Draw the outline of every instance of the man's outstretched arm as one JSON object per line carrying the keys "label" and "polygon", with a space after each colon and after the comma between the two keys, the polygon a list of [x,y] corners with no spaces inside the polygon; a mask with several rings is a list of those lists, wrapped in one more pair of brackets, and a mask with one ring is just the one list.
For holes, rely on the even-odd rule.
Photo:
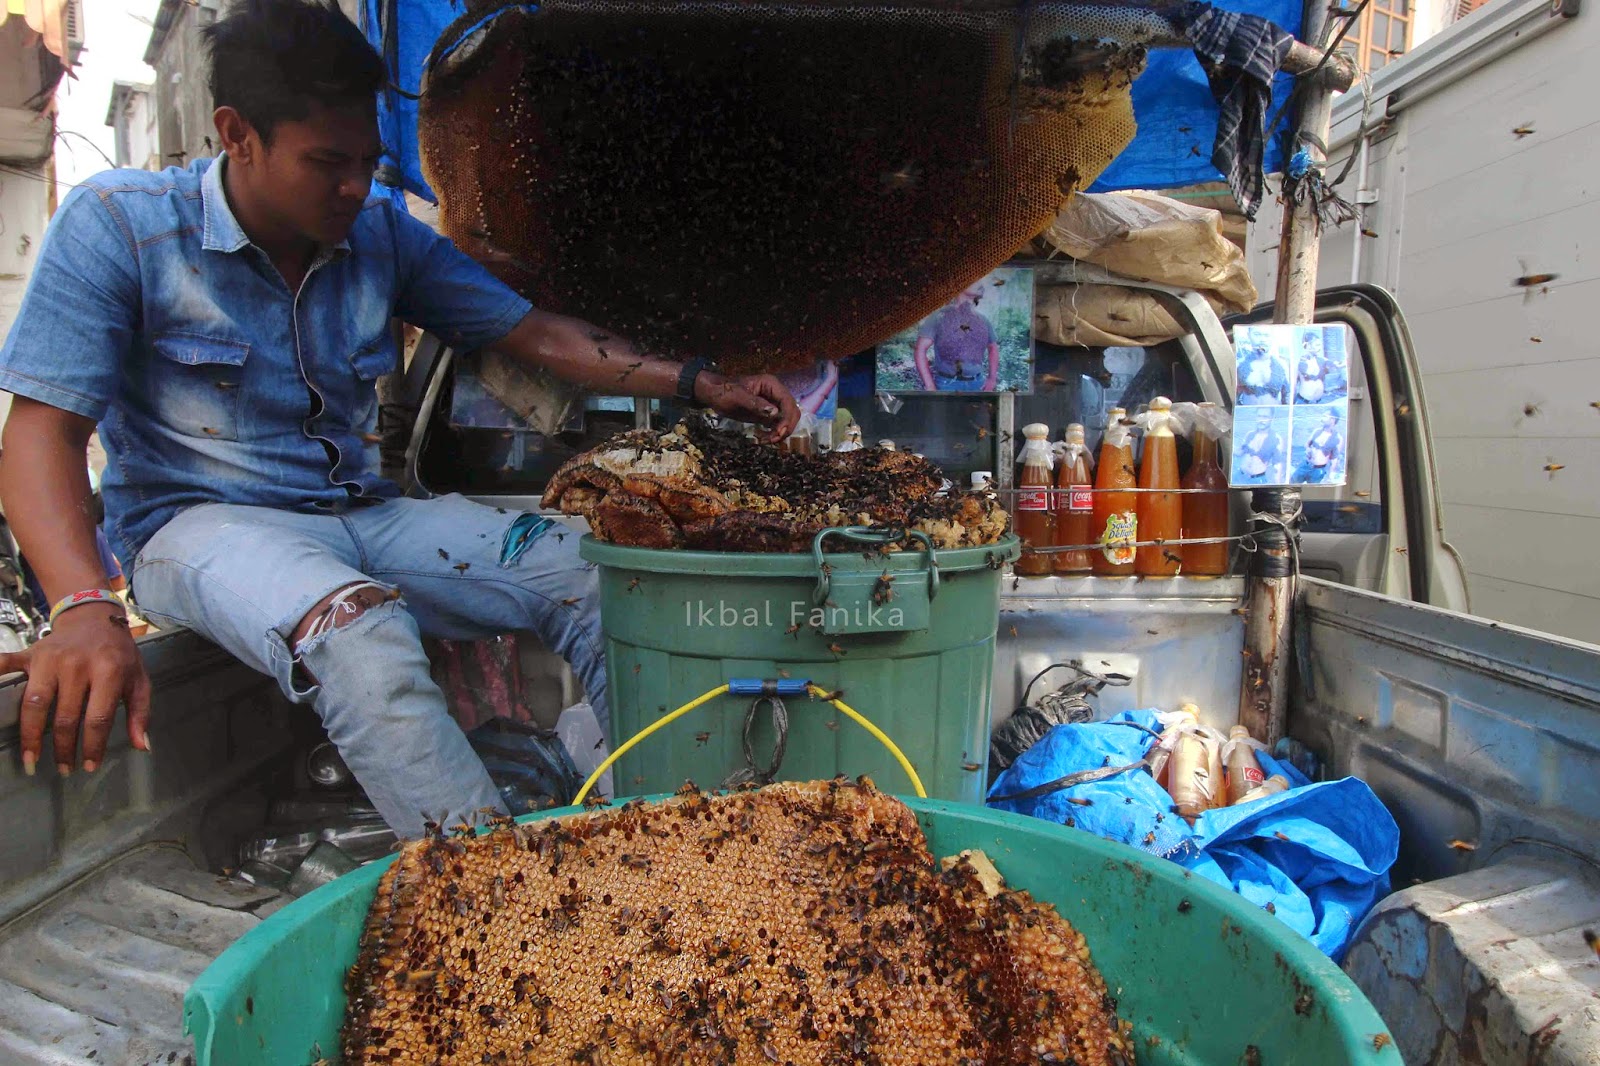
{"label": "man's outstretched arm", "polygon": [[[483,262],[514,262],[484,239],[469,243],[479,263],[451,241],[409,216],[395,217],[400,288],[395,310],[399,318],[438,334],[459,349],[490,348],[598,394],[670,399],[676,395],[682,364],[642,354],[629,341],[607,328],[536,309],[488,272]],[[706,369],[694,382],[694,401],[729,417],[766,426],[763,438],[772,442],[787,437],[799,422],[799,410],[790,392],[773,376],[726,377]]]}
{"label": "man's outstretched arm", "polygon": [[[502,339],[491,347],[595,393],[669,399],[675,396],[682,364],[640,354],[628,340],[581,320],[536,310],[531,311]],[[729,417],[766,426],[763,438],[772,441],[787,438],[799,421],[799,409],[788,389],[771,374],[729,378],[706,369],[698,375],[694,384],[694,401]]]}
{"label": "man's outstretched arm", "polygon": [[[127,703],[129,740],[135,748],[148,750],[149,680],[119,603],[90,603],[62,613],[52,627],[51,635],[23,653],[0,656],[0,672],[26,671],[29,676],[21,707],[22,766],[29,775],[43,754],[44,723],[54,705],[53,754],[59,772],[66,774],[76,765],[80,727],[82,732],[84,769],[92,771],[102,762],[119,703]],[[103,588],[107,582],[97,549],[86,463],[86,448],[95,423],[86,417],[17,395],[13,401],[0,446],[0,501],[23,553],[51,603],[78,592]]]}

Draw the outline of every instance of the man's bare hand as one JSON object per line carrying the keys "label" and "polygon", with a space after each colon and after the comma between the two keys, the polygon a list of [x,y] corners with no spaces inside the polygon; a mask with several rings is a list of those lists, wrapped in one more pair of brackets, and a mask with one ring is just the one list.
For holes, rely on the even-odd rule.
{"label": "man's bare hand", "polygon": [[786,439],[799,423],[800,411],[790,391],[773,375],[755,375],[736,378],[727,378],[709,371],[704,371],[696,378],[695,391],[697,401],[730,418],[758,424],[767,428],[757,436],[765,442],[772,443]]}
{"label": "man's bare hand", "polygon": [[42,752],[44,728],[54,706],[53,741],[57,769],[64,776],[76,766],[80,728],[83,735],[83,769],[93,772],[103,760],[119,702],[127,705],[127,730],[133,748],[149,751],[150,682],[120,606],[94,604],[64,612],[48,637],[20,653],[0,654],[0,674],[27,673],[19,723],[24,771],[31,776]]}

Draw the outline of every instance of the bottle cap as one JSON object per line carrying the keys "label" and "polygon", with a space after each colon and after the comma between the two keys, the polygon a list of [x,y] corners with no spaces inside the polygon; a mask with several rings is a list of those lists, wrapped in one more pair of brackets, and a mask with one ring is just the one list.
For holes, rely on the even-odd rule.
{"label": "bottle cap", "polygon": [[1248,728],[1242,725],[1235,725],[1230,728],[1229,733],[1230,739],[1248,739],[1250,736]]}
{"label": "bottle cap", "polygon": [[1151,400],[1149,406],[1151,410],[1170,410],[1172,406],[1172,402],[1169,398],[1162,396],[1157,396]]}
{"label": "bottle cap", "polygon": [[1066,427],[1064,440],[1069,443],[1083,444],[1085,437],[1085,428],[1082,424],[1076,423],[1071,423]]}
{"label": "bottle cap", "polygon": [[993,473],[990,471],[976,471],[971,474],[971,488],[975,490],[983,489],[993,483]]}
{"label": "bottle cap", "polygon": [[894,441],[889,439],[882,439],[877,442],[877,446],[883,450],[892,451],[896,451],[896,445]]}
{"label": "bottle cap", "polygon": [[1023,433],[1026,439],[1043,439],[1047,438],[1049,434],[1049,430],[1048,426],[1042,423],[1033,423],[1023,427]]}

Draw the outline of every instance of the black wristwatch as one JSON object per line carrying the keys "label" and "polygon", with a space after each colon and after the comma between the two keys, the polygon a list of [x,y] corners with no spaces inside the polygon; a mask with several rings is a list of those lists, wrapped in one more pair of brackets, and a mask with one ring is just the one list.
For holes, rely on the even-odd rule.
{"label": "black wristwatch", "polygon": [[695,382],[702,371],[713,369],[710,361],[702,357],[696,357],[684,364],[680,372],[677,382],[677,386],[674,398],[679,401],[692,404],[695,400]]}

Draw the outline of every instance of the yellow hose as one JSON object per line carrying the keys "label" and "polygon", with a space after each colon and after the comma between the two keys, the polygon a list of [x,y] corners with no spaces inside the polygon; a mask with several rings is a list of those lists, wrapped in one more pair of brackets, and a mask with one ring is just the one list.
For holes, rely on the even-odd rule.
{"label": "yellow hose", "polygon": [[[621,757],[653,733],[715,698],[728,692],[730,685],[722,684],[658,720],[637,733],[603,761],[585,782],[572,801],[574,805],[580,805],[604,773]],[[807,687],[815,698],[824,699],[859,724],[891,752],[907,775],[920,799],[928,797],[920,778],[909,760],[895,743],[874,724],[863,715],[837,699],[830,699],[827,691],[813,683]]]}
{"label": "yellow hose", "polygon": [[829,698],[829,694],[819,686],[811,683],[809,690],[815,698],[824,699],[858,723],[889,750],[894,756],[912,783],[918,798],[928,798],[920,778],[911,763],[898,746],[874,724],[863,715],[836,698]]}
{"label": "yellow hose", "polygon": [[608,757],[588,778],[573,800],[573,805],[579,805],[606,770],[610,768],[619,758],[653,733],[700,706],[729,691],[729,685],[722,684],[670,713],[637,733]]}

